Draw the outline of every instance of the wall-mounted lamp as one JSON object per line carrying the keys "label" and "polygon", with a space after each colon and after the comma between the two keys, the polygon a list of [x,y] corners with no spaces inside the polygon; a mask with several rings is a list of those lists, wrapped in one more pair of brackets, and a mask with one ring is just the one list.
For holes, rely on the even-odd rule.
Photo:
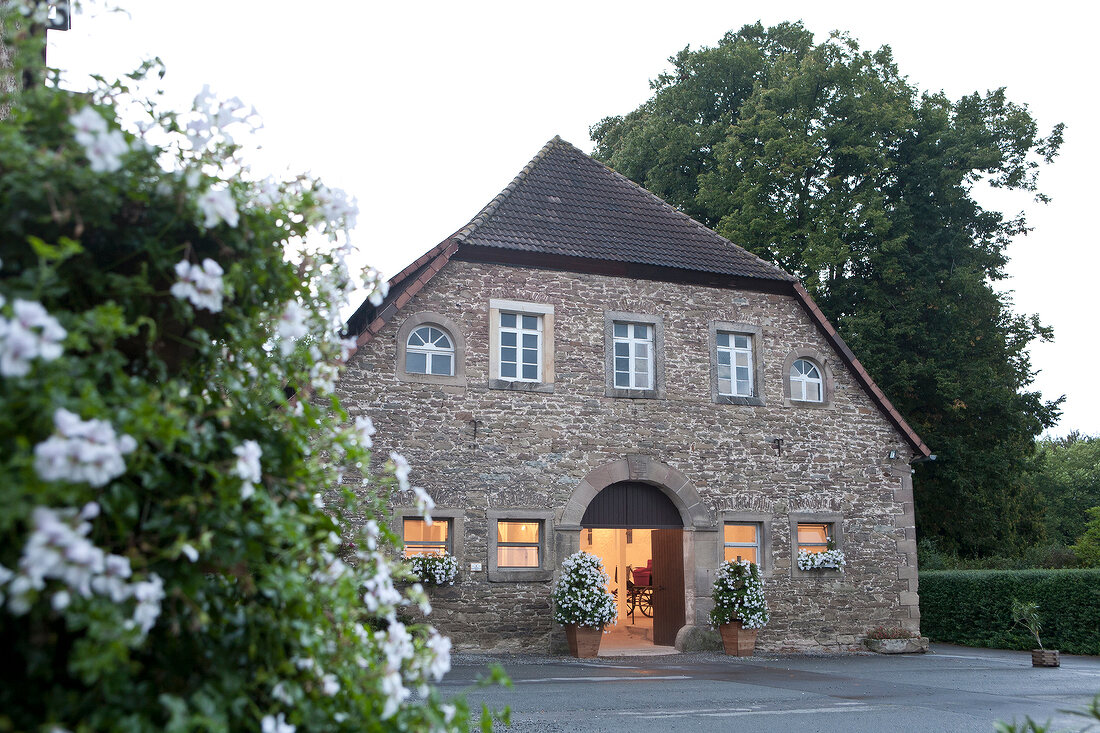
{"label": "wall-mounted lamp", "polygon": [[897,459],[897,451],[895,450],[890,450],[888,454],[888,459],[893,460]]}
{"label": "wall-mounted lamp", "polygon": [[777,457],[782,457],[782,446],[784,441],[783,438],[777,437],[772,439],[772,443],[775,448],[777,452]]}

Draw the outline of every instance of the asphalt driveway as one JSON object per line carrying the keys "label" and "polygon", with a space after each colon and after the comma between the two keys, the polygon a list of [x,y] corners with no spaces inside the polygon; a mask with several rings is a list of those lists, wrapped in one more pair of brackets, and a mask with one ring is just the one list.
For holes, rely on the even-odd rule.
{"label": "asphalt driveway", "polygon": [[518,732],[647,731],[726,730],[759,731],[978,731],[990,733],[996,720],[1052,720],[1056,729],[1081,730],[1089,721],[1059,711],[1085,706],[1100,689],[1100,657],[1065,656],[1059,669],[1033,669],[1028,652],[989,650],[933,644],[930,653],[922,655],[764,656],[742,659],[711,653],[584,660],[556,657],[456,655],[452,671],[441,685],[444,694],[459,694],[480,676],[489,662],[502,663],[514,687],[469,690],[466,696],[476,710],[482,702],[496,708],[511,706],[513,726],[505,730]]}

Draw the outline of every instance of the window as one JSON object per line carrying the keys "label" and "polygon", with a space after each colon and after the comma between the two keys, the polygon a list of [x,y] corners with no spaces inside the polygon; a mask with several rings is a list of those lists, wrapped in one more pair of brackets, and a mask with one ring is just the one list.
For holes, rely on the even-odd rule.
{"label": "window", "polygon": [[759,564],[761,563],[760,548],[760,525],[756,523],[731,523],[724,524],[724,560],[734,560],[739,559]]}
{"label": "window", "polygon": [[752,337],[748,334],[718,332],[716,336],[718,381],[718,394],[728,396],[750,397],[754,395],[754,383]]}
{"label": "window", "polygon": [[542,316],[502,311],[499,315],[500,348],[499,361],[500,378],[504,380],[513,380],[533,382],[541,381]]}
{"label": "window", "polygon": [[451,540],[450,523],[448,519],[435,518],[430,526],[422,517],[404,517],[403,522],[404,554],[407,558],[416,555],[441,555],[445,553],[453,554]]}
{"label": "window", "polygon": [[489,388],[522,391],[552,392],[554,379],[553,356],[553,306],[494,299],[490,301],[490,369]]}
{"label": "window", "polygon": [[664,394],[663,337],[663,320],[660,316],[641,314],[605,311],[605,396],[625,398],[662,398]]}
{"label": "window", "polygon": [[422,384],[465,386],[465,348],[462,330],[454,320],[441,313],[426,311],[409,314],[398,330],[396,340],[397,357],[395,375],[399,381]]}
{"label": "window", "polygon": [[716,321],[711,321],[710,327],[711,395],[714,402],[724,404],[761,406],[765,404],[764,395],[763,360],[761,356],[762,328],[751,324]]}
{"label": "window", "polygon": [[803,570],[798,567],[797,559],[799,552],[817,553],[830,549],[843,550],[843,518],[841,514],[822,512],[808,512],[789,514],[791,536],[791,578],[821,578],[823,573],[836,572],[831,570]]}
{"label": "window", "polygon": [[407,373],[449,376],[454,375],[454,345],[446,333],[434,326],[422,326],[413,331],[407,339],[405,366]]}
{"label": "window", "polygon": [[553,515],[553,511],[525,508],[512,509],[490,509],[485,513],[488,524],[488,581],[493,582],[547,581],[553,578],[553,565],[547,545],[547,534]]}
{"label": "window", "polygon": [[796,359],[791,367],[789,376],[791,395],[792,400],[811,402],[823,402],[823,380],[819,369],[811,361],[804,359]]}
{"label": "window", "polygon": [[797,544],[796,553],[803,551],[810,553],[817,553],[828,549],[831,541],[831,523],[797,523]]}
{"label": "window", "polygon": [[654,361],[653,356],[654,328],[647,324],[614,322],[613,327],[614,353],[614,384],[616,388],[646,390],[651,389],[654,381]]}
{"label": "window", "polygon": [[540,568],[540,523],[536,520],[502,520],[497,522],[497,568]]}

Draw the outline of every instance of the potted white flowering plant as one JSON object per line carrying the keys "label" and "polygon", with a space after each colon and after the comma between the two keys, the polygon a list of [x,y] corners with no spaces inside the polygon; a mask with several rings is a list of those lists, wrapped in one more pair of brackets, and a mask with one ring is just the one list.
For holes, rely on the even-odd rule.
{"label": "potted white flowering plant", "polygon": [[832,548],[817,552],[809,552],[805,550],[799,550],[797,561],[798,568],[802,570],[829,569],[842,570],[846,563],[844,553],[837,549]]}
{"label": "potted white flowering plant", "polygon": [[411,570],[424,584],[441,586],[446,585],[453,585],[458,573],[458,560],[452,555],[445,552],[441,554],[418,554],[407,558]]}
{"label": "potted white flowering plant", "polygon": [[711,612],[711,621],[721,634],[726,654],[738,656],[751,656],[754,650],[757,631],[768,623],[770,614],[763,590],[764,582],[756,564],[745,560],[731,560],[725,562],[719,567],[713,590],[714,607]]}
{"label": "potted white flowering plant", "polygon": [[561,574],[554,588],[553,599],[555,608],[554,619],[565,627],[571,655],[578,657],[595,657],[598,653],[603,627],[614,622],[617,616],[617,609],[614,597],[608,589],[609,578],[599,557],[583,552],[577,552],[565,559],[562,564]]}

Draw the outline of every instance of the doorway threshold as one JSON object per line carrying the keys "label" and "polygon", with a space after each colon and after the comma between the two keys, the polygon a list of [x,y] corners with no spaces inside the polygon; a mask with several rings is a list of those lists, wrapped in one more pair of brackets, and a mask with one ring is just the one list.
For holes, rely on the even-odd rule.
{"label": "doorway threshold", "polygon": [[599,657],[631,657],[654,656],[672,655],[680,653],[674,646],[659,646],[651,644],[644,645],[629,647],[617,646],[609,648],[601,648],[598,654]]}

